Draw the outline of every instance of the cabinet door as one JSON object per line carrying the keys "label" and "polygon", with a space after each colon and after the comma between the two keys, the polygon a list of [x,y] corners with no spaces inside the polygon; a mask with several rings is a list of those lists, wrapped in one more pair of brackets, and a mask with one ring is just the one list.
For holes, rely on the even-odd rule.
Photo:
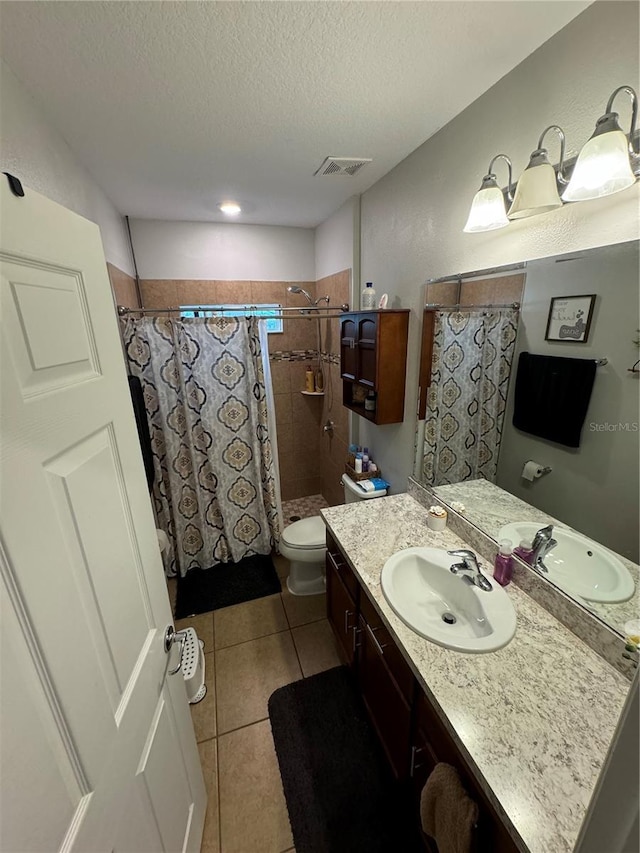
{"label": "cabinet door", "polygon": [[326,584],[327,616],[347,663],[351,666],[354,661],[358,628],[356,606],[348,591],[339,576],[339,569],[332,554],[328,551],[326,561]]}
{"label": "cabinet door", "polygon": [[377,387],[376,361],[377,355],[377,324],[378,318],[376,314],[370,314],[359,317],[357,335],[357,351],[358,357],[357,378],[361,385],[373,388]]}
{"label": "cabinet door", "polygon": [[340,325],[341,370],[341,378],[348,380],[356,380],[358,367],[357,360],[357,322],[353,316],[346,316],[341,318]]}
{"label": "cabinet door", "polygon": [[360,650],[358,666],[358,675],[361,691],[372,722],[388,758],[395,776],[399,779],[406,778],[408,771],[410,720],[410,707],[398,689],[387,667],[375,632],[361,616],[360,621]]}

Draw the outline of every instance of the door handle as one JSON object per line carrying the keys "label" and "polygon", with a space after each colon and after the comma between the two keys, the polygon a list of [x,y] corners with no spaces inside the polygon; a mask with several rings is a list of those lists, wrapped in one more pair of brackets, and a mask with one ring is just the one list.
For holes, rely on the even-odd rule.
{"label": "door handle", "polygon": [[352,640],[352,648],[354,656],[360,645],[357,641],[359,635],[361,631],[356,627],[358,626],[353,626],[351,630],[353,631]]}
{"label": "door handle", "polygon": [[421,767],[422,765],[416,763],[416,756],[421,753],[423,749],[412,745],[411,750],[410,769],[409,774],[410,778],[413,778],[415,771]]}
{"label": "door handle", "polygon": [[377,648],[380,655],[384,655],[384,651],[383,651],[387,644],[380,644],[375,635],[375,630],[379,630],[377,628],[373,629],[367,622],[366,626],[369,634],[372,640]]}
{"label": "door handle", "polygon": [[354,611],[345,610],[344,619],[344,630],[345,634],[347,634],[350,628],[349,624],[349,620],[350,616],[354,615]]}
{"label": "door handle", "polygon": [[176,632],[173,626],[169,625],[165,631],[164,642],[164,649],[167,654],[169,654],[174,644],[178,643],[180,646],[180,654],[178,663],[175,668],[168,670],[168,674],[171,675],[176,674],[182,668],[184,651],[186,642],[186,631],[180,631]]}

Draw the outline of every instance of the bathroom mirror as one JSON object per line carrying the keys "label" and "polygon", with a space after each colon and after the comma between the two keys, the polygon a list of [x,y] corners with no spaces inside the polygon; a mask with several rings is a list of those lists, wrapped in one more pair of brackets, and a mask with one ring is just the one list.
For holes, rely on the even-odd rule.
{"label": "bathroom mirror", "polygon": [[531,541],[537,531],[551,523],[556,544],[535,571],[623,635],[627,621],[640,618],[639,562],[640,468],[639,397],[639,244],[635,241],[430,281],[425,285],[419,409],[414,477],[434,492],[439,503],[464,506],[463,515],[495,540]]}

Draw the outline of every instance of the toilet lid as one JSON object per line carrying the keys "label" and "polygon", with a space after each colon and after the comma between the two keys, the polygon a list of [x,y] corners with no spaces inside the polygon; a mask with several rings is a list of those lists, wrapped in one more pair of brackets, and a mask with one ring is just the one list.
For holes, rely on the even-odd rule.
{"label": "toilet lid", "polygon": [[326,528],[321,516],[314,516],[312,517],[300,520],[286,527],[282,535],[283,541],[291,547],[295,547],[308,549],[325,547]]}

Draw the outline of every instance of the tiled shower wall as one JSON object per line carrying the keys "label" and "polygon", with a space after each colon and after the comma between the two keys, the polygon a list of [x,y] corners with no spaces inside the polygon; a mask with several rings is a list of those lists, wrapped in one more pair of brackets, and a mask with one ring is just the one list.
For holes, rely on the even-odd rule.
{"label": "tiled shower wall", "polygon": [[140,307],[139,303],[134,279],[129,275],[107,261],[107,269],[116,304],[127,307]]}
{"label": "tiled shower wall", "polygon": [[443,305],[455,305],[459,297],[460,306],[470,306],[490,304],[497,305],[507,305],[513,302],[521,302],[523,293],[525,277],[523,273],[499,276],[462,282],[458,298],[458,282],[445,282],[428,284],[425,289],[426,293],[425,302]]}
{"label": "tiled shower wall", "polygon": [[[334,427],[332,433],[321,431],[319,441],[319,456],[318,460],[322,478],[322,494],[330,505],[343,503],[344,495],[340,479],[343,474],[349,438],[348,419],[348,410],[342,406],[342,381],[340,377],[340,329],[339,318],[322,320],[321,335],[326,387],[325,396],[322,400],[322,409],[321,420],[323,425],[329,420],[333,421]],[[346,270],[319,280],[316,284],[317,296],[330,296],[330,305],[337,306],[349,302],[351,270]]]}
{"label": "tiled shower wall", "polygon": [[[321,493],[330,504],[342,503],[343,495],[339,480],[343,472],[348,438],[347,411],[341,406],[341,381],[339,375],[339,324],[337,320],[323,320],[321,330],[326,391],[324,397],[305,397],[300,392],[304,389],[306,367],[317,367],[317,325],[315,321],[303,319],[285,319],[283,334],[269,334],[269,348],[275,404],[282,499],[287,500]],[[293,282],[239,281],[141,280],[142,304],[147,308],[163,308],[189,304],[278,303],[285,307],[304,307],[308,304],[304,296],[288,293],[287,288]],[[348,270],[315,282],[295,282],[314,297],[329,295],[331,308],[348,302],[350,274]],[[321,429],[327,419],[333,420],[335,425],[332,438]],[[118,299],[119,305],[127,303]]]}

